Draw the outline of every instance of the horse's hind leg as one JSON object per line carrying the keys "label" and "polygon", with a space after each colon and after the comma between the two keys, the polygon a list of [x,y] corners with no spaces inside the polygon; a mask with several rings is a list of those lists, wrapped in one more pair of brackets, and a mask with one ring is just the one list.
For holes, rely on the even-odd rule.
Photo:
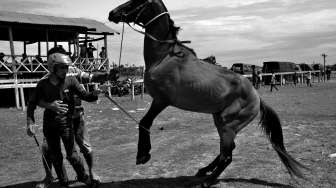
{"label": "horse's hind leg", "polygon": [[[202,185],[204,187],[208,187],[214,183],[217,179],[218,177],[224,170],[232,161],[232,152],[235,147],[234,139],[236,135],[235,131],[229,127],[224,125],[223,118],[219,115],[214,115],[214,119],[220,138],[220,155],[210,164],[208,169],[210,170],[212,168],[213,172],[206,178]],[[213,166],[216,165],[216,167]]]}

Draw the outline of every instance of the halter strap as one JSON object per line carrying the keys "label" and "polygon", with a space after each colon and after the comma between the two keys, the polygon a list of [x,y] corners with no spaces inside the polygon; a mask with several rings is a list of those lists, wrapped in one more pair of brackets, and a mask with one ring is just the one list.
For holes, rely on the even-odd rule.
{"label": "halter strap", "polygon": [[[135,19],[134,23],[144,28],[145,28],[159,18],[164,15],[167,14],[169,15],[170,14],[166,11],[159,14],[150,20],[145,24],[143,24],[137,23],[137,21],[147,7],[148,4],[153,3],[153,0],[147,0],[146,2],[140,5],[130,12],[132,13],[140,9],[141,9],[137,15]],[[160,40],[156,38],[150,34],[139,30],[134,28],[130,24],[126,22],[133,30],[139,33],[143,34],[153,40],[157,42],[164,43],[168,43],[172,44],[177,43],[190,43],[190,41],[180,41],[176,39],[166,40]]]}
{"label": "halter strap", "polygon": [[153,18],[145,24],[144,23],[144,27],[146,27],[154,21],[160,17],[166,14],[170,15],[169,14],[166,10],[166,12],[163,12]]}
{"label": "halter strap", "polygon": [[128,23],[127,23],[133,30],[144,35],[157,42],[164,43],[170,43],[172,44],[177,42],[179,41],[175,39],[167,40],[160,40],[156,38],[150,34],[146,32],[141,31],[135,28]]}

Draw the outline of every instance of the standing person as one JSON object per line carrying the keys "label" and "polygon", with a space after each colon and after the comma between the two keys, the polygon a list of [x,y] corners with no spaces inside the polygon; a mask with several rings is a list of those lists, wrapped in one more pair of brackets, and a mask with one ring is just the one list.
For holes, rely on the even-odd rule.
{"label": "standing person", "polygon": [[87,49],[85,45],[81,44],[80,46],[79,44],[80,52],[79,54],[80,58],[86,58],[87,53]]}
{"label": "standing person", "polygon": [[100,50],[99,56],[101,59],[105,59],[106,57],[106,51],[105,47],[101,47],[101,52]]}
{"label": "standing person", "polygon": [[[92,184],[100,184],[100,178],[93,171],[93,153],[91,145],[89,141],[87,129],[86,130],[84,119],[84,109],[81,105],[81,99],[76,95],[74,95],[75,99],[75,109],[74,114],[72,118],[74,127],[75,141],[79,147],[82,154],[83,154],[84,158],[87,163],[89,170],[90,177],[92,181]],[[118,71],[112,70],[108,73],[101,72],[87,73],[82,71],[74,66],[70,66],[68,72],[66,76],[71,76],[76,78],[81,84],[92,82],[103,82],[107,80],[113,81],[118,79]],[[42,149],[46,162],[43,160],[44,167],[46,176],[41,182],[37,184],[36,188],[42,188],[46,187],[53,181],[53,177],[50,171],[52,165],[50,157],[50,153],[48,149],[48,146],[44,138],[44,141],[42,145]],[[57,101],[50,103],[40,100],[38,104],[40,107],[52,110],[58,113],[67,110],[67,107],[63,104]],[[66,50],[59,48],[53,48],[49,50],[49,53],[58,53],[67,54]],[[48,77],[49,75],[45,76]]]}
{"label": "standing person", "polygon": [[62,187],[68,187],[69,182],[65,168],[63,164],[63,158],[61,150],[60,140],[62,140],[66,151],[67,159],[73,167],[77,174],[77,179],[85,184],[90,185],[91,181],[89,176],[85,172],[84,166],[74,146],[74,137],[72,117],[75,111],[74,94],[76,94],[81,98],[90,102],[94,101],[98,99],[98,91],[96,91],[89,93],[82,88],[74,77],[66,77],[69,66],[72,62],[68,56],[60,53],[53,53],[48,56],[48,68],[50,72],[49,76],[39,81],[37,85],[34,93],[28,105],[27,114],[27,134],[31,136],[33,135],[32,126],[35,122],[34,115],[34,111],[40,100],[50,103],[59,104],[63,106],[63,110],[57,113],[53,110],[47,109],[44,111],[43,120],[43,133],[49,148],[51,160],[60,183]]}
{"label": "standing person", "polygon": [[326,71],[327,80],[329,81],[330,79],[331,73],[331,69],[328,67]]}
{"label": "standing person", "polygon": [[296,87],[298,79],[298,76],[296,70],[293,75],[293,81],[294,87]]}
{"label": "standing person", "polygon": [[258,76],[258,87],[259,89],[262,85],[263,81],[262,76],[260,71],[257,72]]}
{"label": "standing person", "polygon": [[311,81],[312,77],[311,71],[308,71],[307,76],[307,87],[312,87]]}
{"label": "standing person", "polygon": [[255,67],[255,65],[252,65],[252,83],[255,88],[258,89],[257,86],[258,88],[257,84],[257,81],[258,77]]}
{"label": "standing person", "polygon": [[4,63],[4,59],[3,59],[5,56],[6,55],[2,52],[0,52],[0,62]]}
{"label": "standing person", "polygon": [[98,50],[92,45],[94,44],[90,43],[89,44],[89,45],[87,49],[88,58],[94,58],[94,54],[93,56],[94,51]]}
{"label": "standing person", "polygon": [[273,88],[275,88],[278,92],[278,88],[276,86],[276,78],[274,73],[272,71],[271,80],[271,84],[270,91],[271,93]]}

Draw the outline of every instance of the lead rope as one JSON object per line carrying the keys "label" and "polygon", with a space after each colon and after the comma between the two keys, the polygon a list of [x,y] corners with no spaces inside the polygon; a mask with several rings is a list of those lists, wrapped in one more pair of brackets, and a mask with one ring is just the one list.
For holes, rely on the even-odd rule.
{"label": "lead rope", "polygon": [[114,104],[123,112],[131,119],[136,123],[138,124],[139,128],[141,128],[145,130],[150,134],[150,130],[140,125],[140,122],[137,120],[130,114],[120,105],[107,94],[109,93],[105,93],[105,96]]}
{"label": "lead rope", "polygon": [[[114,104],[122,111],[131,119],[137,124],[138,124],[139,128],[141,128],[145,130],[150,134],[150,130],[140,125],[140,122],[136,119],[130,114],[120,105],[114,100],[110,97],[108,93],[105,93],[106,98],[107,98]],[[123,23],[122,32],[122,36],[120,46],[119,62],[119,66],[118,68],[120,72],[120,67],[122,51],[123,44],[124,28],[124,21]]]}
{"label": "lead rope", "polygon": [[122,49],[123,45],[124,31],[124,23],[123,21],[122,32],[121,40],[120,47],[119,61],[119,65],[118,69],[120,70],[121,61]]}

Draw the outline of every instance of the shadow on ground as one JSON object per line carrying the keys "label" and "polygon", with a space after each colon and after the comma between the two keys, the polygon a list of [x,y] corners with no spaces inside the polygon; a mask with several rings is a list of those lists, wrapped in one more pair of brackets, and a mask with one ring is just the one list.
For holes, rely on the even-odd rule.
{"label": "shadow on ground", "polygon": [[[181,177],[169,178],[165,178],[143,179],[135,179],[122,181],[112,182],[104,182],[100,184],[99,188],[126,188],[124,187],[131,188],[198,188],[204,178],[199,178],[192,176],[179,176]],[[235,178],[226,178],[224,179],[220,179],[217,184],[224,183],[228,183],[233,184],[238,183],[258,185],[268,187],[295,188],[292,186],[278,183],[270,182],[263,180],[252,178],[253,179]],[[37,182],[26,182],[20,184],[12,185],[4,187],[0,187],[1,188],[34,188]],[[77,184],[72,184],[71,187],[78,188],[86,188],[86,186]],[[54,183],[48,187],[51,188],[55,188],[59,187],[58,183]]]}

